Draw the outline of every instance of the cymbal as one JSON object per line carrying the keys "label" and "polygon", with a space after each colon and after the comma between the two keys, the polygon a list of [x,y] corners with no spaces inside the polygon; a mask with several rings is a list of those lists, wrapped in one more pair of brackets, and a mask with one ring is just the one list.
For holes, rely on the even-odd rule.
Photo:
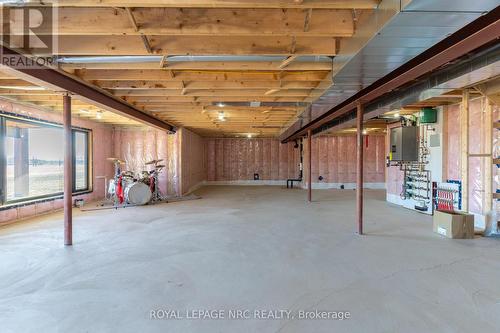
{"label": "cymbal", "polygon": [[152,160],[145,163],[146,165],[155,164],[159,163],[159,162],[163,161],[163,159],[159,159],[157,160]]}
{"label": "cymbal", "polygon": [[109,161],[114,162],[116,162],[122,164],[126,163],[118,158],[111,157],[106,159]]}

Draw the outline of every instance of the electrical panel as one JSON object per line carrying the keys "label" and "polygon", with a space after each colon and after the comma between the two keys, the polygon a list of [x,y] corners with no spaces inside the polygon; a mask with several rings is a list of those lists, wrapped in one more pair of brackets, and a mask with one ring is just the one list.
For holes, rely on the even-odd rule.
{"label": "electrical panel", "polygon": [[414,126],[404,126],[391,129],[390,136],[390,155],[389,157],[390,161],[418,161],[418,154],[417,131],[418,127]]}

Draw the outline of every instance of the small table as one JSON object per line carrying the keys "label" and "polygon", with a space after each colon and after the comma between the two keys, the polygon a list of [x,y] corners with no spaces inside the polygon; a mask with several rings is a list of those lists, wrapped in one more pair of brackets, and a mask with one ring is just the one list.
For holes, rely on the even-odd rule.
{"label": "small table", "polygon": [[295,182],[300,182],[303,180],[300,178],[296,178],[298,179],[287,179],[287,188],[293,188],[294,181]]}

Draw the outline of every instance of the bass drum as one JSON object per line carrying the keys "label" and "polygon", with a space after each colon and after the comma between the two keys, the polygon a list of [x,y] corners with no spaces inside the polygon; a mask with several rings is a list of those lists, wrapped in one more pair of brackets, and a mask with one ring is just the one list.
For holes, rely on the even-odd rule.
{"label": "bass drum", "polygon": [[143,205],[147,203],[151,200],[152,195],[149,187],[145,184],[141,182],[133,182],[135,183],[128,184],[125,188],[124,194],[126,201],[131,204],[139,205]]}

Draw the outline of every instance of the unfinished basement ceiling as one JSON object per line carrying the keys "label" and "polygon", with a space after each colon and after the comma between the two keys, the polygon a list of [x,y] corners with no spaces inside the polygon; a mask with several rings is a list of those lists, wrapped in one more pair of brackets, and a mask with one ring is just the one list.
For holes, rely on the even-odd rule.
{"label": "unfinished basement ceiling", "polygon": [[[16,112],[16,110],[10,110],[5,107],[9,102],[16,102],[39,109],[51,112],[63,113],[63,101],[61,92],[54,91],[11,76],[0,71],[0,104],[3,112]],[[142,127],[144,125],[134,120],[103,109],[78,99],[78,97],[72,98],[72,114],[76,117],[106,124],[130,127]],[[21,112],[24,116],[32,117],[32,115]]]}
{"label": "unfinished basement ceiling", "polygon": [[282,134],[281,139],[285,138],[305,125],[370,85],[432,46],[482,15],[498,6],[498,0],[479,0],[475,1],[463,0],[444,0],[440,1],[428,0],[414,0],[410,1],[403,1],[401,10],[366,43],[358,53],[340,54],[333,60],[334,65],[338,70],[333,79],[333,85],[324,91],[324,94],[313,102],[310,112],[306,112],[291,126]]}
{"label": "unfinished basement ceiling", "polygon": [[[330,86],[337,69],[333,61],[345,41],[351,39],[375,11],[381,1],[367,0],[345,1],[333,0],[277,1],[188,1],[148,1],[146,5],[130,1],[79,1],[63,0],[56,3],[58,12],[58,49],[56,53],[61,69],[109,92],[143,111],[177,126],[186,127],[204,136],[232,136],[249,135],[266,137],[277,136],[320,96]],[[33,7],[46,10],[38,4],[32,3]]]}

